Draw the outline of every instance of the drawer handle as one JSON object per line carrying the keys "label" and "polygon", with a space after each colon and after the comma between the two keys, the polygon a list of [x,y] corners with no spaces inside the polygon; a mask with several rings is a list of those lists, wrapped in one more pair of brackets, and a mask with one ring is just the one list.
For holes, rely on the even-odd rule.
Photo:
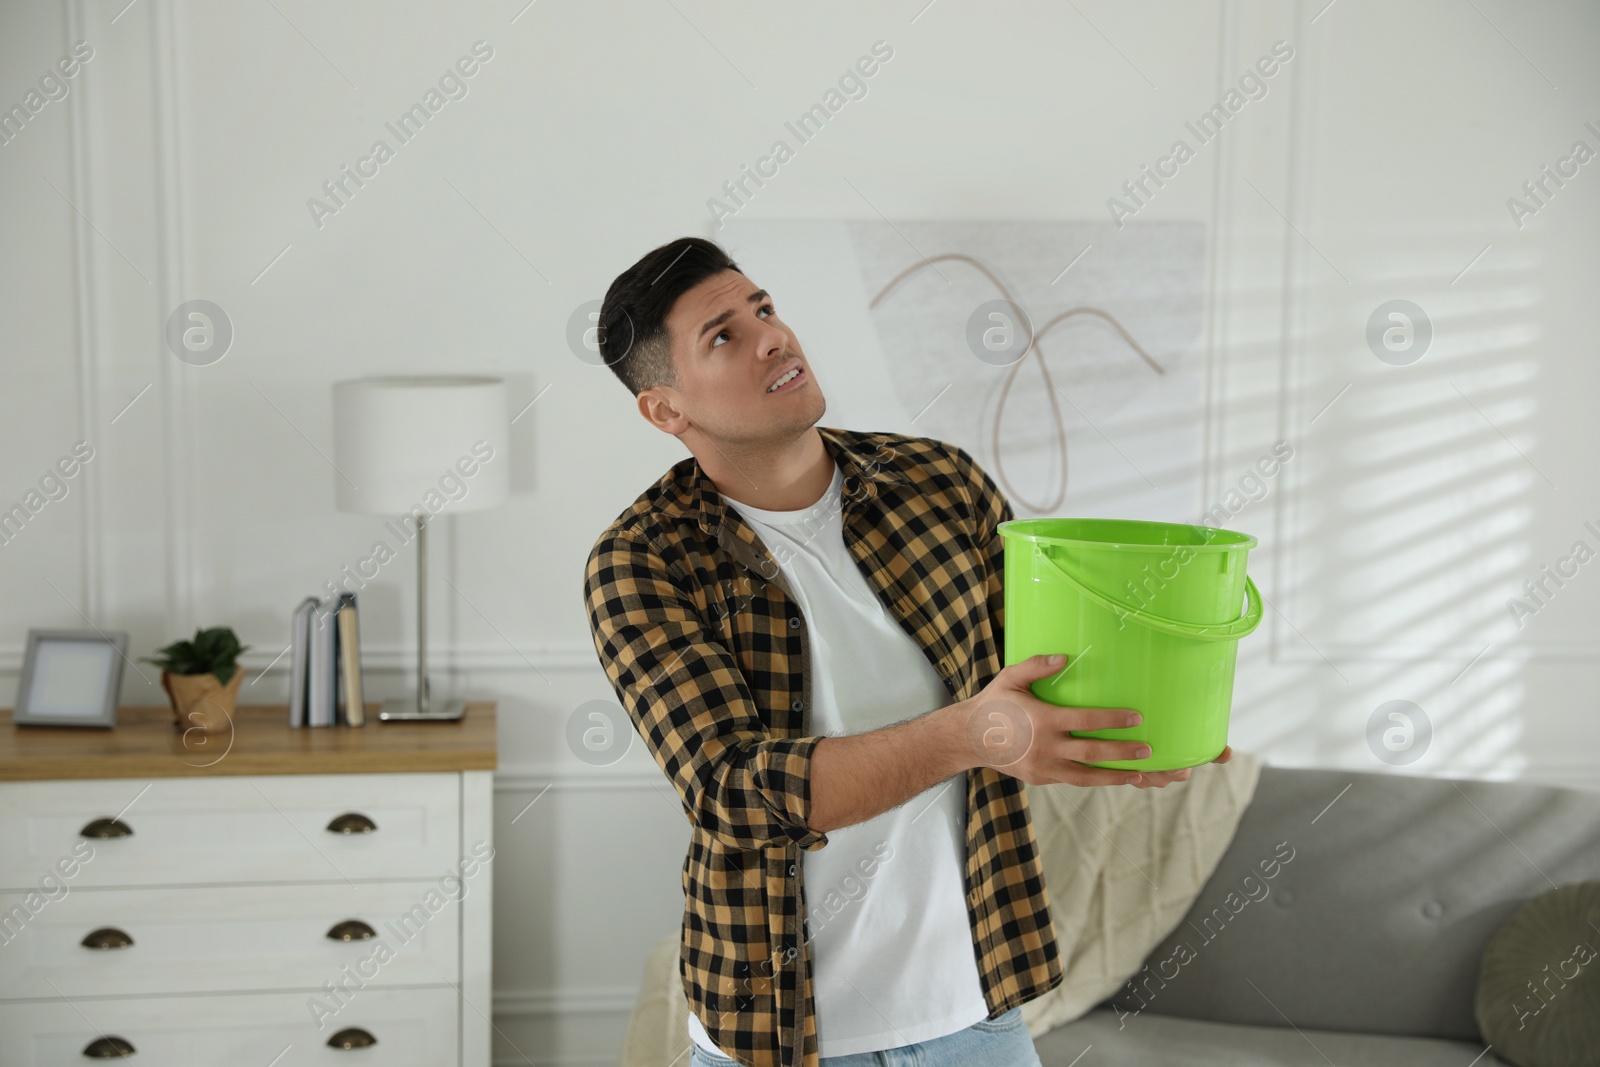
{"label": "drawer handle", "polygon": [[329,832],[345,834],[374,832],[377,828],[375,822],[365,815],[357,813],[346,813],[335,818],[325,827]]}
{"label": "drawer handle", "polygon": [[377,1039],[366,1030],[359,1028],[349,1028],[335,1033],[327,1042],[327,1046],[345,1050],[369,1047],[377,1043]]}
{"label": "drawer handle", "polygon": [[330,939],[347,942],[358,940],[368,940],[375,937],[375,931],[371,926],[360,920],[347,920],[334,925],[328,930],[326,937]]}
{"label": "drawer handle", "polygon": [[115,817],[103,817],[94,820],[84,826],[80,832],[81,836],[94,839],[108,839],[130,836],[134,833],[130,826]]}
{"label": "drawer handle", "polygon": [[92,1042],[83,1049],[82,1055],[89,1058],[119,1058],[133,1054],[137,1050],[129,1041],[117,1036],[104,1036]]}
{"label": "drawer handle", "polygon": [[88,934],[81,942],[82,946],[93,949],[122,949],[132,946],[134,942],[130,935],[117,928],[106,927],[97,929]]}

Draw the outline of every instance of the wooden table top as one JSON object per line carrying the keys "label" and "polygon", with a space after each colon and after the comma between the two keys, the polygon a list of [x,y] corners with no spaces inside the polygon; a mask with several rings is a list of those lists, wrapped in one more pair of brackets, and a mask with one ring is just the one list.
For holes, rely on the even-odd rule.
{"label": "wooden table top", "polygon": [[382,703],[368,703],[364,727],[289,728],[287,705],[246,705],[238,707],[233,730],[211,735],[177,729],[170,706],[119,707],[115,729],[12,724],[11,709],[0,709],[0,781],[237,775],[379,773],[493,770],[497,765],[496,702],[474,700],[458,722],[382,722],[375,718]]}

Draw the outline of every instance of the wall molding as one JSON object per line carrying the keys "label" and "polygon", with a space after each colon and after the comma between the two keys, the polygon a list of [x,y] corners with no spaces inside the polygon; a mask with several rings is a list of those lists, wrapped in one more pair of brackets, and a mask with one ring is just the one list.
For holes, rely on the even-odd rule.
{"label": "wall molding", "polygon": [[[1270,574],[1277,593],[1267,590],[1280,611],[1268,608],[1270,662],[1283,665],[1388,664],[1403,662],[1455,661],[1463,667],[1482,654],[1485,662],[1513,655],[1519,663],[1600,662],[1600,643],[1578,640],[1521,640],[1485,632],[1427,645],[1395,640],[1320,640],[1294,631],[1306,584],[1300,567],[1306,562],[1299,519],[1302,496],[1312,487],[1302,466],[1294,464],[1285,469],[1282,491],[1272,494],[1271,518],[1276,545]],[[1315,429],[1308,424],[1325,398],[1317,396],[1299,408],[1296,398],[1304,398],[1306,369],[1315,359],[1306,311],[1317,291],[1318,256],[1295,231],[1308,232],[1315,164],[1312,140],[1302,132],[1312,129],[1320,89],[1327,83],[1328,49],[1312,47],[1313,32],[1294,41],[1300,59],[1289,67],[1291,116],[1289,126],[1283,258],[1284,270],[1279,298],[1284,325],[1280,338],[1279,437],[1297,444]],[[1296,5],[1300,26],[1309,26],[1306,5]],[[1337,389],[1336,383],[1326,391],[1329,398]],[[1336,583],[1336,575],[1321,580]]]}
{"label": "wall molding", "polygon": [[[93,194],[90,132],[92,116],[88,92],[79,91],[68,96],[68,118],[71,190],[74,201],[86,210],[72,213],[74,252],[74,299],[76,315],[77,383],[78,418],[81,438],[93,447],[98,429],[99,405],[99,290],[96,280],[97,262],[87,214],[96,212],[97,199]],[[87,619],[101,621],[105,601],[103,547],[103,483],[99,466],[85,466],[81,472],[85,478],[80,549],[84,603],[79,606]],[[69,0],[64,6],[65,53],[71,51],[72,42],[86,38],[83,0]]]}
{"label": "wall molding", "polygon": [[497,990],[493,997],[493,1013],[496,1018],[545,1018],[584,1014],[630,1014],[637,1001],[640,990],[637,986],[614,985],[610,986],[584,987],[511,988]]}
{"label": "wall molding", "polygon": [[[1229,307],[1220,294],[1230,291],[1222,286],[1231,268],[1231,247],[1227,246],[1224,235],[1232,231],[1223,221],[1231,218],[1230,202],[1223,194],[1225,177],[1231,172],[1233,137],[1221,142],[1212,162],[1212,182],[1204,301],[1200,481],[1200,497],[1196,508],[1206,508],[1207,502],[1216,498],[1218,486],[1223,483],[1222,458],[1225,453],[1226,361],[1218,350],[1226,339]],[[1232,0],[1226,0],[1218,9],[1218,65],[1216,73],[1220,95],[1226,79],[1224,68],[1231,50],[1230,29],[1235,9]]]}
{"label": "wall molding", "polygon": [[[1464,664],[1480,654],[1485,644],[1493,644],[1484,663],[1515,654],[1520,663],[1600,662],[1600,648],[1587,641],[1550,641],[1522,644],[1509,640],[1483,641],[1424,646],[1397,642],[1336,642],[1317,645],[1335,663],[1434,661],[1458,661]],[[429,648],[430,676],[455,677],[467,674],[581,674],[605,677],[592,646],[578,643],[545,645],[522,653],[497,645],[461,645]],[[415,675],[415,646],[395,646],[362,649],[362,666],[367,673]],[[267,653],[249,652],[239,658],[245,669],[259,676],[275,677],[289,674],[290,658],[285,656],[273,663],[280,650]],[[1300,665],[1325,663],[1321,655],[1298,639],[1272,653],[1273,663]],[[24,651],[23,645],[0,647],[0,675],[19,672]]]}
{"label": "wall molding", "polygon": [[[1600,651],[1592,642],[1574,641],[1557,641],[1523,645],[1510,640],[1482,640],[1476,643],[1458,642],[1426,646],[1396,642],[1341,642],[1321,643],[1316,647],[1334,663],[1382,663],[1432,661],[1457,661],[1463,666],[1483,653],[1481,664],[1514,656],[1517,663],[1600,662]],[[1325,664],[1324,656],[1297,639],[1293,646],[1274,655],[1274,662],[1286,664]],[[1490,645],[1489,652],[1484,652],[1485,645]]]}
{"label": "wall molding", "polygon": [[[442,646],[429,642],[429,672],[447,675],[468,672],[492,673],[577,672],[603,674],[593,644],[575,642],[552,643],[521,650],[506,647],[503,642]],[[365,670],[384,672],[416,672],[415,643],[362,648],[362,665]],[[269,654],[249,654],[242,659],[247,667],[261,671],[281,650]],[[288,673],[290,657],[285,656],[272,667],[271,674]]]}
{"label": "wall molding", "polygon": [[657,790],[666,787],[665,775],[653,766],[647,770],[603,770],[591,767],[524,763],[520,764],[503,764],[494,773],[494,792],[500,793],[539,791],[547,786],[565,791],[637,790]]}
{"label": "wall molding", "polygon": [[[150,0],[149,11],[152,80],[153,124],[158,256],[157,313],[160,323],[184,299],[188,275],[188,260],[183,221],[182,118],[177,18],[171,0]],[[165,632],[188,632],[196,613],[192,524],[194,425],[191,381],[182,364],[157,349],[163,411],[163,453],[165,480]]]}
{"label": "wall molding", "polygon": [[[472,645],[439,646],[429,642],[430,674],[451,675],[466,673],[603,673],[592,645],[574,642],[540,646],[524,652],[507,649],[503,643]],[[415,672],[416,661],[415,644],[363,648],[362,667],[367,672],[388,673]],[[286,655],[273,662],[282,650],[280,646],[270,652],[247,652],[239,658],[246,670],[271,676],[286,675],[290,668],[290,657]],[[0,648],[0,674],[20,670],[25,646],[19,644]]]}
{"label": "wall molding", "polygon": [[[1282,273],[1277,302],[1279,310],[1277,408],[1277,438],[1292,442],[1302,438],[1295,418],[1296,372],[1305,355],[1303,338],[1299,332],[1301,300],[1297,295],[1304,278],[1307,253],[1296,232],[1294,220],[1306,198],[1304,156],[1306,139],[1301,136],[1311,104],[1314,73],[1306,69],[1316,54],[1303,36],[1296,44],[1297,54],[1305,58],[1289,71],[1287,136],[1284,163],[1284,225],[1281,232]],[[1286,590],[1294,568],[1296,547],[1290,538],[1298,495],[1298,469],[1286,472],[1285,483],[1272,502],[1271,515],[1273,536],[1278,549],[1272,553],[1271,580],[1276,590]],[[1305,650],[1305,643],[1287,632],[1290,626],[1282,613],[1273,610],[1268,632],[1269,653],[1273,663],[1299,663],[1286,649],[1293,647]],[[1310,27],[1304,3],[1294,4],[1298,26]],[[1283,596],[1286,608],[1291,598]],[[1313,653],[1312,660],[1322,662]]]}

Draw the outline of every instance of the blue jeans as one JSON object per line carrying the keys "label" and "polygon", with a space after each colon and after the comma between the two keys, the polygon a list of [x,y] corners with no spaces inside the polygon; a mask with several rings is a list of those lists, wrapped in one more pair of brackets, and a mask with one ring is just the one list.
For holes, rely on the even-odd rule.
{"label": "blue jeans", "polygon": [[[1042,1067],[1019,1007],[1014,1007],[993,1020],[981,1020],[967,1028],[939,1038],[887,1050],[821,1058],[822,1067],[967,1067],[976,1063],[988,1067]],[[708,1052],[691,1041],[690,1067],[738,1067],[737,1061]]]}

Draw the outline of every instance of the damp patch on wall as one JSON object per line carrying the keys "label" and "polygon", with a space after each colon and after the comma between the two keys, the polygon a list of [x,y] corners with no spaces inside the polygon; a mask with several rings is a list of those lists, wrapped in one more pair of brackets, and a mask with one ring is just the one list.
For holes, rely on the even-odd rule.
{"label": "damp patch on wall", "polygon": [[751,280],[771,291],[778,314],[795,330],[829,406],[822,425],[912,433],[957,443],[973,454],[1004,490],[1018,515],[1095,515],[1194,522],[1199,508],[1204,382],[1201,365],[1206,232],[1201,223],[1131,223],[1119,229],[1106,222],[881,221],[729,221],[717,238]]}

